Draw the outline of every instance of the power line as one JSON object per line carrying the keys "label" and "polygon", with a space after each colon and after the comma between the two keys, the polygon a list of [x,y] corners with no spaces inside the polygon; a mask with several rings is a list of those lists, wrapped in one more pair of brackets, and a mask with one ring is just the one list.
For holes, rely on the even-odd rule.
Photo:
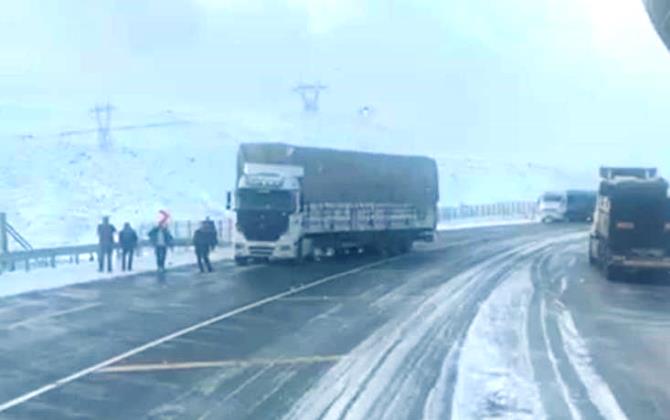
{"label": "power line", "polygon": [[110,134],[111,114],[115,108],[108,103],[104,105],[97,105],[91,109],[91,113],[93,113],[98,127],[97,129],[99,145],[101,149],[111,149],[112,143]]}
{"label": "power line", "polygon": [[315,84],[300,84],[294,88],[294,92],[298,93],[301,97],[303,102],[303,108],[305,112],[318,112],[319,108],[319,100],[321,91],[325,90],[327,86],[317,83]]}

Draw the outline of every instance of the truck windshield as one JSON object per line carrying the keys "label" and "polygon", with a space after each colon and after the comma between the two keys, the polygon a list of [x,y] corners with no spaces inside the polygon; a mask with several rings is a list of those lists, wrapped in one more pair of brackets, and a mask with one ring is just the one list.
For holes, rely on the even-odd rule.
{"label": "truck windshield", "polygon": [[274,210],[288,212],[293,212],[295,208],[294,194],[289,191],[257,190],[251,189],[240,189],[238,192],[237,208],[244,210]]}
{"label": "truck windshield", "polygon": [[569,193],[567,196],[567,203],[568,207],[573,208],[585,208],[592,207],[595,205],[596,197],[595,193]]}
{"label": "truck windshield", "polygon": [[563,198],[563,196],[558,194],[545,194],[541,197],[541,201],[546,202],[561,202]]}

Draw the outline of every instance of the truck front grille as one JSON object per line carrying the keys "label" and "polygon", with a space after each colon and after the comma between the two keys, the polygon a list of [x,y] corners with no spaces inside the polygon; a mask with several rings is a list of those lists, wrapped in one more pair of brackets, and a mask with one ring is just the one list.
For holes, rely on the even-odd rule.
{"label": "truck front grille", "polygon": [[249,248],[249,252],[252,257],[269,257],[273,254],[274,248],[270,246],[250,246]]}

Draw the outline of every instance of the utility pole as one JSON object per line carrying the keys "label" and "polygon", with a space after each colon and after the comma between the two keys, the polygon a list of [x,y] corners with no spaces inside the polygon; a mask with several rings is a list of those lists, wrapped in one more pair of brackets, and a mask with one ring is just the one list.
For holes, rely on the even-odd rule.
{"label": "utility pole", "polygon": [[98,127],[97,129],[99,145],[101,149],[106,150],[110,149],[112,145],[111,142],[110,131],[111,113],[115,108],[108,103],[105,105],[97,105],[91,109],[91,112],[94,116]]}
{"label": "utility pole", "polygon": [[314,84],[301,84],[294,88],[294,92],[298,93],[301,97],[303,102],[303,108],[305,112],[315,113],[319,111],[319,102],[320,92],[328,87],[318,83]]}

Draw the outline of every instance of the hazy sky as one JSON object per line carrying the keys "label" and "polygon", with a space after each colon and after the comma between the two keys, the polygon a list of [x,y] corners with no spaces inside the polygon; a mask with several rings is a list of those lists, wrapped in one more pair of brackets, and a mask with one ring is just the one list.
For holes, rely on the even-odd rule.
{"label": "hazy sky", "polygon": [[365,104],[373,106],[384,125],[405,134],[419,153],[466,154],[503,159],[535,160],[564,166],[599,163],[639,163],[663,165],[658,159],[670,153],[670,56],[652,29],[640,0],[376,0],[129,0],[125,1],[24,0],[4,3],[0,21],[0,123],[3,104],[81,110],[94,102],[110,98],[119,108],[157,112],[170,108],[195,113],[213,113],[240,110],[273,113],[297,109],[298,103],[289,90],[298,81],[320,80],[330,86],[322,101],[323,113],[346,114]]}

